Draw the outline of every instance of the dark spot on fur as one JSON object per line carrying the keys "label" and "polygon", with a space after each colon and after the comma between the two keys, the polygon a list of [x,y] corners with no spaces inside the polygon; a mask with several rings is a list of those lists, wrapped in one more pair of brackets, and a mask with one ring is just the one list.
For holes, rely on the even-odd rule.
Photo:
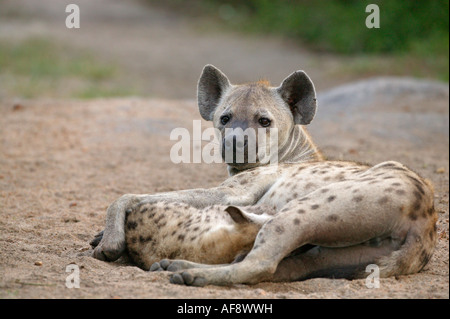
{"label": "dark spot on fur", "polygon": [[327,199],[328,202],[331,202],[335,200],[336,198],[336,196],[332,195],[334,196],[329,196]]}
{"label": "dark spot on fur", "polygon": [[311,209],[315,210],[319,208],[320,206],[316,204],[315,204],[311,206]]}
{"label": "dark spot on fur", "polygon": [[127,221],[127,226],[126,224],[128,230],[132,230],[136,229],[137,225],[138,226],[136,222],[129,221],[128,223]]}
{"label": "dark spot on fur", "polygon": [[305,189],[309,189],[315,186],[317,184],[312,183],[308,183],[305,185]]}
{"label": "dark spot on fur", "polygon": [[294,225],[299,225],[300,224],[300,220],[297,218],[295,218],[293,222],[294,222]]}
{"label": "dark spot on fur", "polygon": [[421,184],[421,180],[420,182],[416,177],[409,175],[406,176],[415,184]]}
{"label": "dark spot on fur", "polygon": [[330,190],[326,188],[322,188],[324,189],[321,189],[321,193],[325,193],[329,191]]}
{"label": "dark spot on fur", "polygon": [[338,216],[336,214],[332,214],[332,215],[327,216],[326,220],[332,222],[336,222],[338,220]]}
{"label": "dark spot on fur", "polygon": [[178,240],[181,241],[183,241],[185,239],[185,235],[181,234],[178,236]]}
{"label": "dark spot on fur", "polygon": [[305,212],[305,210],[303,209],[298,209],[297,213],[300,214],[304,214]]}
{"label": "dark spot on fur", "polygon": [[297,168],[297,172],[299,172],[305,169],[307,167],[305,166],[301,166]]}
{"label": "dark spot on fur", "polygon": [[387,176],[382,178],[385,180],[390,179],[392,179],[395,177],[391,176]]}
{"label": "dark spot on fur", "polygon": [[403,167],[396,166],[391,169],[395,170],[404,171],[409,171]]}
{"label": "dark spot on fur", "polygon": [[423,268],[426,265],[431,257],[431,253],[430,255],[426,250],[423,250],[421,253],[420,257],[419,258],[420,261]]}
{"label": "dark spot on fur", "polygon": [[284,232],[285,230],[283,226],[279,225],[275,227],[275,231],[280,234]]}
{"label": "dark spot on fur", "polygon": [[419,192],[423,195],[425,195],[424,189],[423,188],[421,184],[415,184],[416,187]]}
{"label": "dark spot on fur", "polygon": [[363,196],[359,195],[361,196],[357,196],[353,197],[353,201],[357,202],[361,202],[363,200]]}
{"label": "dark spot on fur", "polygon": [[408,216],[410,219],[414,221],[417,220],[418,216],[416,212],[417,211],[413,211],[414,210],[410,211],[410,212]]}
{"label": "dark spot on fur", "polygon": [[352,193],[356,193],[359,192],[359,189],[355,188],[357,189],[353,189],[352,192]]}
{"label": "dark spot on fur", "polygon": [[155,222],[153,223],[157,224],[161,221],[165,219],[165,216],[163,215],[161,215],[153,221]]}
{"label": "dark spot on fur", "polygon": [[387,188],[383,191],[386,192],[392,192],[394,189],[390,187],[388,188]]}
{"label": "dark spot on fur", "polygon": [[158,227],[162,228],[166,226],[167,222],[167,221],[164,220],[164,221],[158,224]]}
{"label": "dark spot on fur", "polygon": [[398,190],[396,190],[396,194],[399,195],[404,195],[406,192],[404,190],[400,189]]}
{"label": "dark spot on fur", "polygon": [[395,182],[390,185],[394,186],[401,186],[401,183],[397,182]]}
{"label": "dark spot on fur", "polygon": [[434,229],[431,229],[429,233],[430,240],[434,241],[436,233]]}
{"label": "dark spot on fur", "polygon": [[422,200],[422,196],[418,191],[414,191],[413,193],[416,199],[416,200],[420,201]]}
{"label": "dark spot on fur", "polygon": [[325,178],[324,176],[323,181],[328,181],[332,178],[328,176],[326,177]]}
{"label": "dark spot on fur", "polygon": [[378,200],[379,205],[380,204],[384,204],[388,202],[389,200],[390,199],[386,196],[384,196]]}
{"label": "dark spot on fur", "polygon": [[393,167],[397,165],[393,163],[386,163],[382,165],[377,168],[381,168],[385,167],[383,168],[389,167]]}
{"label": "dark spot on fur", "polygon": [[147,213],[148,208],[147,207],[143,207],[140,211],[141,214],[145,213],[146,211]]}

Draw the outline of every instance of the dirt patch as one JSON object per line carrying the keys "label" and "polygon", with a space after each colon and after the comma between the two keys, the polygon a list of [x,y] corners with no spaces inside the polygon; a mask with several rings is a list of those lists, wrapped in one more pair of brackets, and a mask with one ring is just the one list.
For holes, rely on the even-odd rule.
{"label": "dirt patch", "polygon": [[[15,105],[3,102],[0,107],[0,298],[343,298],[448,298],[448,180],[448,135],[429,133],[429,143],[421,149],[398,136],[389,139],[371,134],[377,123],[367,117],[364,127],[340,126],[339,121],[351,121],[351,114],[341,114],[337,120],[331,122],[319,114],[311,131],[318,144],[330,158],[348,158],[373,163],[388,159],[400,160],[434,182],[436,190],[436,206],[439,213],[438,231],[439,235],[438,247],[430,262],[420,274],[382,279],[380,289],[367,289],[364,280],[344,280],[316,279],[290,283],[261,283],[253,286],[213,287],[198,288],[173,285],[168,282],[168,273],[148,273],[123,261],[108,263],[91,258],[88,241],[103,228],[107,206],[124,193],[150,193],[190,188],[215,186],[227,177],[225,167],[220,164],[172,164],[169,157],[170,149],[174,142],[169,140],[169,132],[175,127],[192,128],[192,120],[200,118],[194,100],[125,99],[120,100],[66,101],[27,101]],[[66,289],[66,266],[76,264],[80,269],[80,289]],[[448,97],[437,102],[441,116],[448,116]],[[326,139],[338,126],[342,136],[354,136],[347,139]],[[427,127],[423,127],[422,136],[427,135]],[[323,106],[321,112],[325,112],[327,107]]]}

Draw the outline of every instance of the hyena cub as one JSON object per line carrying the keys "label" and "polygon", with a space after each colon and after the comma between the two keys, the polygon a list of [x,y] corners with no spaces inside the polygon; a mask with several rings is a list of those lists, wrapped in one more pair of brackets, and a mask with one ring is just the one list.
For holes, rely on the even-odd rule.
{"label": "hyena cub", "polygon": [[126,218],[126,246],[129,257],[141,268],[145,270],[150,270],[151,265],[163,259],[186,259],[193,262],[213,264],[224,264],[239,260],[243,256],[250,251],[257,233],[265,222],[276,212],[274,208],[265,205],[241,207],[215,205],[202,209],[198,209],[192,206],[180,203],[159,202],[155,204],[145,204],[128,214]]}

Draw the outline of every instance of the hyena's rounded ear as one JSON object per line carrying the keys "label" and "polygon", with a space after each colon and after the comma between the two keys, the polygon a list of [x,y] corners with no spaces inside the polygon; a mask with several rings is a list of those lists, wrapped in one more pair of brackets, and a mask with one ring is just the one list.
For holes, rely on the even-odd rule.
{"label": "hyena's rounded ear", "polygon": [[208,121],[212,121],[214,113],[221,99],[226,91],[231,85],[227,77],[218,69],[212,65],[206,65],[203,70],[198,83],[197,95],[198,101],[199,110],[202,117]]}
{"label": "hyena's rounded ear", "polygon": [[313,119],[315,115],[317,107],[317,102],[315,89],[313,83],[307,74],[303,71],[296,71],[283,80],[282,84],[276,89],[281,98],[287,103],[294,117],[294,123],[304,125],[309,124]]}

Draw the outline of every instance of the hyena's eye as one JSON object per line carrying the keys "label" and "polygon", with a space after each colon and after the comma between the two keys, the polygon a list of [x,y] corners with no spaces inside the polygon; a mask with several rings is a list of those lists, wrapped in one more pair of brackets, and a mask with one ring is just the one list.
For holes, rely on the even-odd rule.
{"label": "hyena's eye", "polygon": [[230,118],[229,116],[225,115],[221,117],[220,120],[222,125],[225,125],[229,122]]}
{"label": "hyena's eye", "polygon": [[266,118],[260,118],[259,121],[260,125],[264,127],[266,127],[270,126],[271,122],[272,121]]}

